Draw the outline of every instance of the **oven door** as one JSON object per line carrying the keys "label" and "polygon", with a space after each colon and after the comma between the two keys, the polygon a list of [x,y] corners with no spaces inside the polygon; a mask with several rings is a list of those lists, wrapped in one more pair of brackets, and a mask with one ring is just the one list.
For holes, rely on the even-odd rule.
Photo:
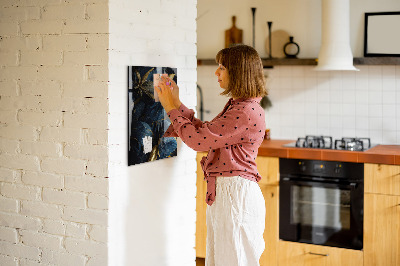
{"label": "oven door", "polygon": [[363,182],[356,183],[320,180],[316,180],[310,177],[293,178],[281,177],[280,186],[280,227],[279,231],[280,239],[290,241],[362,250],[363,246]]}

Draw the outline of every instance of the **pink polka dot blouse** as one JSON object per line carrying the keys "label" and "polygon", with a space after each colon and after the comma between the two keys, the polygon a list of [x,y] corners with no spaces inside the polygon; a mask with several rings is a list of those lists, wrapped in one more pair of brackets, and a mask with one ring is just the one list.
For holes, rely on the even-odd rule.
{"label": "pink polka dot blouse", "polygon": [[204,122],[194,117],[194,111],[189,109],[182,104],[179,109],[174,109],[168,112],[168,116],[173,124],[169,127],[164,135],[166,137],[180,137],[185,144],[196,151],[208,151],[208,155],[202,158],[201,163],[207,185],[207,190],[206,201],[209,206],[215,201],[215,190],[216,178],[220,176],[239,176],[252,181],[258,182],[261,178],[255,162],[259,148],[264,138],[266,126],[265,125],[265,114],[260,104],[261,97],[256,98],[240,99],[229,99],[222,112],[209,122]]}

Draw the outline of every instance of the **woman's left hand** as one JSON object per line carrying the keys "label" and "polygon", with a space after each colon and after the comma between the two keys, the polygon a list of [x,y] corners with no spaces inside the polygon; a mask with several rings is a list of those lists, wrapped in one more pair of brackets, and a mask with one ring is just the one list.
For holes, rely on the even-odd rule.
{"label": "woman's left hand", "polygon": [[159,98],[159,100],[167,113],[171,110],[173,109],[177,109],[174,103],[173,97],[171,89],[171,85],[167,85],[167,81],[165,79],[161,79],[163,80],[160,80],[159,87],[157,87],[155,88]]}

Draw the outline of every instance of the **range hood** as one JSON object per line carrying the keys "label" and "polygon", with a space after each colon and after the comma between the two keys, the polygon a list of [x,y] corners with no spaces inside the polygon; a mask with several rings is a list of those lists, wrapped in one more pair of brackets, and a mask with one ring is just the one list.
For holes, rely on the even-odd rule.
{"label": "range hood", "polygon": [[342,70],[360,71],[353,66],[353,57],[350,45],[350,5],[349,0],[322,0],[322,35],[321,33],[322,40],[321,47],[318,58],[318,65],[313,69],[319,71]]}

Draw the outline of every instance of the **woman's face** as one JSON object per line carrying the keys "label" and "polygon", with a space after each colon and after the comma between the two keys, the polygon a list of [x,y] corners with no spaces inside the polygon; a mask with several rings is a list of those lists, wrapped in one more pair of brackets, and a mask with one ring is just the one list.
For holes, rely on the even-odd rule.
{"label": "woman's face", "polygon": [[229,77],[227,69],[222,65],[220,63],[219,65],[216,71],[215,70],[215,74],[218,78],[218,81],[221,88],[226,89],[228,88],[229,81]]}

